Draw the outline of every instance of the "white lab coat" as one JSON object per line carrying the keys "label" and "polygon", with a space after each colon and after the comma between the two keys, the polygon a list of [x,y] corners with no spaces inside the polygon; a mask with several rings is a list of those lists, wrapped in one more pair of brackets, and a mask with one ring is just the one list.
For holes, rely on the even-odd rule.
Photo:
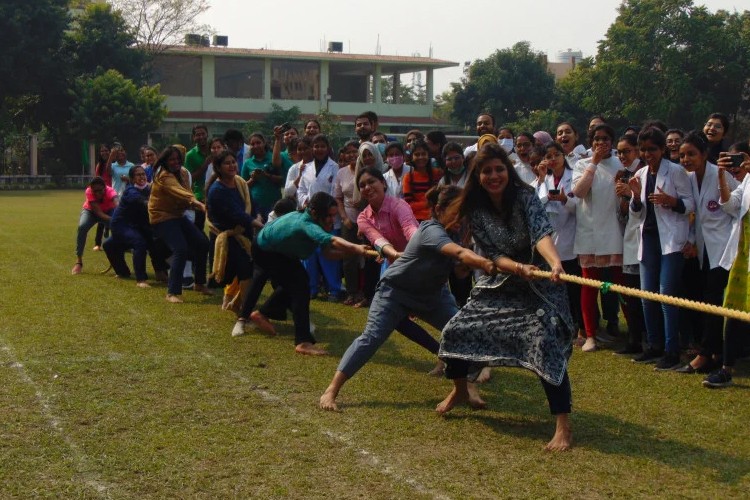
{"label": "white lab coat", "polygon": [[[655,193],[661,190],[668,195],[681,199],[685,207],[685,213],[681,214],[674,211],[670,208],[659,205],[654,206],[661,246],[663,255],[682,251],[688,239],[689,227],[689,221],[688,214],[696,209],[689,178],[687,173],[682,166],[673,163],[666,159],[662,159],[657,175]],[[640,221],[641,238],[646,214],[646,181],[650,168],[646,166],[638,171],[635,175],[641,182],[640,200],[642,205],[640,210],[635,212],[632,200],[630,206],[630,217],[637,217]],[[638,258],[642,261],[643,244],[641,239],[638,252]]]}
{"label": "white lab coat", "polygon": [[[623,232],[617,216],[619,200],[615,193],[615,177],[618,171],[623,170],[623,166],[617,157],[610,157],[604,159],[598,164],[590,190],[583,198],[579,197],[576,204],[576,232],[574,250],[577,255],[621,255],[623,251]],[[572,176],[572,185],[575,186],[587,167],[592,164],[592,159],[586,158],[577,162],[574,168]]]}
{"label": "white lab coat", "polygon": [[[720,194],[718,180],[718,167],[707,161],[703,179],[699,189],[697,176],[694,172],[689,174],[693,197],[695,201],[695,236],[699,262],[703,267],[704,247],[707,253],[711,269],[718,267],[732,228],[733,217],[722,209],[720,202]],[[739,183],[732,177],[727,174],[727,179],[730,190],[734,190]]]}
{"label": "white lab coat", "polygon": [[307,163],[298,187],[297,191],[298,207],[304,207],[308,203],[310,198],[316,193],[322,191],[327,193],[333,196],[334,181],[338,170],[338,164],[329,157],[319,174],[316,175],[315,160]]}
{"label": "white lab coat", "polygon": [[531,184],[545,208],[555,231],[551,237],[562,261],[575,259],[577,255],[574,250],[576,230],[576,212],[577,198],[572,197],[572,170],[566,168],[556,189],[562,189],[569,197],[565,204],[558,201],[550,201],[548,197],[550,189],[555,189],[553,175],[547,175],[544,182],[540,184],[537,178]]}
{"label": "white lab coat", "polygon": [[[723,211],[733,216],[732,226],[727,243],[726,247],[718,264],[723,268],[730,269],[737,257],[740,234],[742,227],[742,220],[747,214],[750,207],[750,175],[746,175],[742,183],[732,192],[728,201],[720,206]],[[729,174],[725,172],[725,176],[729,177]],[[748,267],[748,272],[750,272],[750,263]]]}

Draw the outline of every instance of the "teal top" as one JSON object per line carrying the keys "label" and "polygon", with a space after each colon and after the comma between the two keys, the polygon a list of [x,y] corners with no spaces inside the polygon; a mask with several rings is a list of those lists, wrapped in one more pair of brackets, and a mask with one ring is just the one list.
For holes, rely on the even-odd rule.
{"label": "teal top", "polygon": [[257,237],[257,243],[262,250],[281,253],[301,259],[305,259],[311,255],[318,246],[329,246],[334,236],[317,224],[308,212],[303,212],[293,212],[286,214],[266,225],[259,233]]}
{"label": "teal top", "polygon": [[[258,205],[257,209],[263,209],[270,210],[281,197],[281,187],[272,182],[268,177],[261,177],[254,182],[250,189],[251,198],[254,204]],[[257,159],[253,154],[244,160],[240,174],[243,179],[249,180],[253,171],[260,169],[274,175],[281,175],[281,172],[273,167],[272,162],[272,153],[268,151],[262,159]]]}

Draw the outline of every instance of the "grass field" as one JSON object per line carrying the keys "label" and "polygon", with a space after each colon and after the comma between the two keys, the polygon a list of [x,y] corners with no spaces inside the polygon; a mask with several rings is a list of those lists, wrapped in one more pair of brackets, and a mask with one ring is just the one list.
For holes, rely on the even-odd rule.
{"label": "grass field", "polygon": [[133,282],[97,273],[105,267],[104,254],[91,252],[94,233],[90,233],[82,276],[70,276],[82,192],[0,193],[0,283],[0,497],[113,498],[469,498],[628,497],[747,498],[750,493],[750,395],[746,362],[741,364],[734,388],[712,392],[701,387],[699,376],[654,372],[650,366],[636,366],[606,350],[590,354],[574,353],[570,368],[574,400],[574,450],[557,455],[541,451],[555,428],[537,377],[523,370],[498,369],[481,391],[489,406],[485,411],[455,410],[446,418],[438,418],[432,410],[450,389],[450,382],[425,375],[435,360],[396,334],[342,391],[340,413],[324,413],[317,408],[317,399],[328,383],[343,352],[364,325],[366,312],[315,301],[311,312],[318,340],[334,354],[325,358],[295,356],[290,324],[282,324],[277,339],[256,334],[231,339],[232,315],[219,310],[220,298],[185,292],[185,305],[166,304],[164,288],[137,289]]}

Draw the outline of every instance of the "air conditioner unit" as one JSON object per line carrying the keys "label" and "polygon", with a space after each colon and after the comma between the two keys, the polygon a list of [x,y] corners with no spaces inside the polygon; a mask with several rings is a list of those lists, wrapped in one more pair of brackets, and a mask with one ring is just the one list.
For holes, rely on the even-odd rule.
{"label": "air conditioner unit", "polygon": [[343,51],[343,42],[329,42],[328,47],[328,52],[335,52],[342,53]]}
{"label": "air conditioner unit", "polygon": [[185,45],[192,46],[200,46],[201,44],[201,35],[197,34],[186,34],[184,39]]}
{"label": "air conditioner unit", "polygon": [[218,35],[213,35],[213,44],[214,46],[218,46],[227,47],[228,45],[228,36]]}

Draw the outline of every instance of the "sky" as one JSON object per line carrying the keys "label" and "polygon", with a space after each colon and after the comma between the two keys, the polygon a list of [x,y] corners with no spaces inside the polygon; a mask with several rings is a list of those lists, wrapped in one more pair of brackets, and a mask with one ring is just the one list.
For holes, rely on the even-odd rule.
{"label": "sky", "polygon": [[[236,0],[209,0],[211,7],[198,21],[212,26],[218,34],[229,36],[229,46],[236,48],[263,48],[277,50],[320,51],[324,40],[343,42],[345,53],[374,54],[379,43],[381,54],[409,56],[417,54],[437,58],[459,63],[458,67],[435,70],[434,93],[438,94],[449,89],[450,82],[461,79],[463,62],[486,58],[496,50],[511,47],[518,41],[529,41],[533,50],[547,53],[550,61],[555,61],[559,51],[570,49],[582,51],[584,57],[596,55],[597,46],[616,17],[620,0],[547,0],[519,1],[475,0],[465,3],[460,0],[414,0],[405,3],[384,1],[368,2],[345,0],[288,1],[284,2]],[[705,5],[712,11],[723,9],[731,11],[750,9],[750,0],[694,0],[695,5]]]}

